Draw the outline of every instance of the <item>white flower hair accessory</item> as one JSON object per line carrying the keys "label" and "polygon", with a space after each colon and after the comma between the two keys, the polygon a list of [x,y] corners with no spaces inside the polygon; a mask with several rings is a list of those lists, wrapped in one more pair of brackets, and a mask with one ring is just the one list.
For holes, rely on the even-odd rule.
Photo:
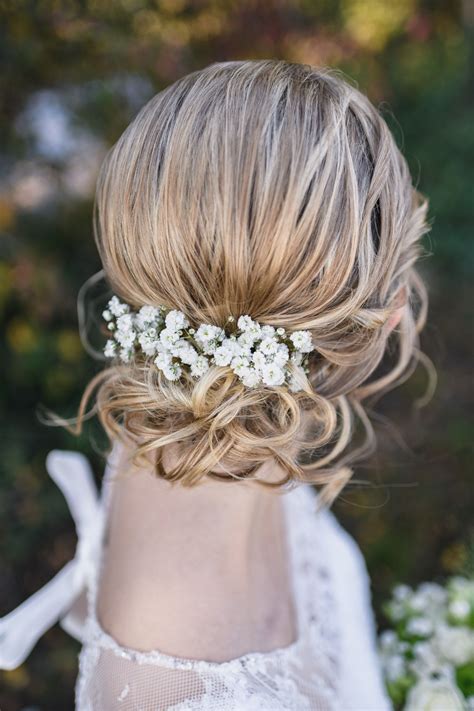
{"label": "white flower hair accessory", "polygon": [[288,332],[284,329],[258,323],[247,315],[240,316],[237,321],[230,315],[224,328],[209,324],[201,324],[196,330],[181,311],[146,305],[135,311],[127,304],[120,301],[117,296],[112,296],[102,315],[111,334],[104,348],[106,358],[118,358],[127,364],[135,353],[142,352],[145,356],[152,357],[154,363],[167,379],[175,381],[186,371],[196,378],[200,377],[213,365],[230,367],[244,385],[252,388],[262,384],[269,386],[279,386],[287,384],[292,392],[301,390],[302,375],[308,373],[307,356],[314,348],[311,333],[306,330]]}

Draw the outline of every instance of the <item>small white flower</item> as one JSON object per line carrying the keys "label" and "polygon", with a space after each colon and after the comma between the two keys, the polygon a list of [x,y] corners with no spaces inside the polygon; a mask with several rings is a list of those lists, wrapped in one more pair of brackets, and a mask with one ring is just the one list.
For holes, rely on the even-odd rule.
{"label": "small white flower", "polygon": [[234,372],[238,375],[246,372],[250,365],[249,359],[245,356],[239,356],[234,357],[231,362],[231,367]]}
{"label": "small white flower", "polygon": [[156,328],[150,328],[146,330],[139,334],[138,339],[140,345],[144,353],[148,356],[154,355],[158,344],[158,336]]}
{"label": "small white flower", "polygon": [[394,587],[392,594],[395,600],[401,601],[405,601],[410,597],[413,592],[412,588],[407,585],[403,584],[399,584]]}
{"label": "small white flower", "polygon": [[161,369],[167,379],[173,381],[178,380],[182,373],[182,369],[180,365],[176,363],[172,363],[168,365],[166,365]]}
{"label": "small white flower", "polygon": [[199,342],[206,343],[217,340],[224,337],[225,333],[223,329],[219,327],[213,325],[207,324],[201,324],[197,330],[195,335],[195,339]]}
{"label": "small white flower", "polygon": [[117,319],[116,325],[118,330],[126,332],[133,329],[133,318],[132,314],[127,313],[120,316]]}
{"label": "small white flower", "polygon": [[433,626],[432,621],[425,617],[417,616],[419,617],[414,617],[409,620],[406,628],[408,633],[414,635],[422,637],[426,637],[430,635],[433,630]]}
{"label": "small white flower", "polygon": [[117,296],[113,296],[109,301],[107,306],[109,310],[113,316],[118,317],[124,314],[129,312],[130,307],[126,304],[120,301]]}
{"label": "small white flower", "polygon": [[269,325],[266,325],[261,327],[261,338],[270,338],[274,337],[276,331],[274,327]]}
{"label": "small white flower", "polygon": [[409,601],[409,606],[412,611],[417,612],[423,612],[427,610],[430,601],[427,594],[423,592],[419,589],[415,592],[414,592]]}
{"label": "small white flower", "polygon": [[396,654],[389,657],[384,661],[384,667],[386,675],[389,681],[394,682],[400,677],[405,674],[405,659],[400,655]]}
{"label": "small white flower", "polygon": [[258,328],[258,324],[248,315],[243,315],[239,317],[237,323],[237,327],[242,331],[249,331]]}
{"label": "small white flower", "polygon": [[174,345],[172,349],[172,353],[176,356],[179,357],[182,362],[188,365],[191,365],[197,362],[199,356],[197,351],[193,346],[183,339],[179,339]]}
{"label": "small white flower", "polygon": [[200,377],[206,373],[209,368],[209,362],[207,358],[203,355],[199,355],[196,360],[191,366],[191,374],[195,377]]}
{"label": "small white flower", "polygon": [[251,367],[246,368],[248,369],[244,369],[240,377],[244,385],[248,387],[255,387],[260,381],[260,377],[257,371]]}
{"label": "small white flower", "polygon": [[203,342],[200,345],[201,348],[204,354],[209,355],[214,355],[218,348],[220,344],[219,340],[214,339],[209,341]]}
{"label": "small white flower", "polygon": [[110,321],[112,318],[112,314],[110,310],[107,309],[102,312],[102,316],[105,321]]}
{"label": "small white flower", "polygon": [[113,358],[115,354],[117,347],[117,343],[113,340],[109,339],[106,343],[104,350],[104,355],[108,358]]}
{"label": "small white flower", "polygon": [[120,359],[125,363],[129,363],[131,358],[131,351],[127,348],[122,348],[120,351]]}
{"label": "small white flower", "polygon": [[136,337],[136,333],[133,328],[133,319],[131,314],[124,314],[117,319],[117,329],[115,335],[115,339],[125,348],[130,348],[133,344]]}
{"label": "small white flower", "polygon": [[265,384],[269,386],[275,386],[282,385],[285,380],[285,374],[282,368],[276,365],[270,363],[263,366],[261,370],[262,379]]}
{"label": "small white flower", "polygon": [[436,583],[430,582],[424,582],[419,585],[418,591],[422,593],[429,602],[435,605],[441,605],[445,603],[447,596],[446,590],[440,585]]}
{"label": "small white flower", "polygon": [[170,353],[165,351],[160,351],[154,360],[155,365],[162,370],[166,367],[170,366],[172,362],[172,357]]}
{"label": "small white flower", "polygon": [[282,327],[280,327],[276,329],[276,333],[281,336],[285,334],[285,329]]}
{"label": "small white flower", "polygon": [[380,634],[379,641],[380,646],[383,651],[387,651],[391,650],[395,648],[398,642],[398,638],[396,634],[393,630],[385,630]]}
{"label": "small white flower", "polygon": [[265,356],[261,351],[258,350],[254,352],[252,356],[252,360],[254,365],[257,370],[261,370],[267,363],[266,357]]}
{"label": "small white flower", "polygon": [[272,356],[277,353],[279,344],[273,337],[266,337],[259,343],[258,350],[267,356]]}
{"label": "small white flower", "polygon": [[231,362],[233,357],[236,355],[232,348],[226,345],[222,345],[217,348],[214,353],[214,361],[216,365],[221,366],[228,366]]}
{"label": "small white flower", "polygon": [[464,711],[465,707],[464,702],[464,698],[457,688],[455,682],[445,678],[436,679],[422,678],[411,689],[408,695],[404,709],[406,711],[447,711]]}
{"label": "small white flower", "polygon": [[454,619],[458,621],[463,621],[470,615],[471,607],[468,601],[464,599],[453,599],[449,604],[448,609],[449,613]]}
{"label": "small white flower", "polygon": [[389,603],[388,608],[389,614],[392,621],[397,621],[401,620],[406,617],[407,613],[406,605],[404,603],[397,601],[393,600]]}
{"label": "small white flower", "polygon": [[276,352],[273,357],[273,361],[276,365],[283,366],[288,362],[289,358],[289,351],[288,347],[284,344],[278,344]]}
{"label": "small white flower", "polygon": [[112,321],[107,324],[107,326],[108,330],[113,331],[116,329],[116,326],[114,322]]}
{"label": "small white flower", "polygon": [[441,623],[437,625],[433,642],[434,647],[444,660],[456,666],[462,665],[474,658],[474,631],[470,628],[459,626],[451,626]]}
{"label": "small white flower", "polygon": [[301,330],[302,331],[296,331],[290,335],[290,339],[293,343],[296,349],[303,353],[307,353],[313,350],[314,346],[313,347],[312,336],[310,332]]}
{"label": "small white flower", "polygon": [[184,313],[180,311],[176,310],[172,310],[167,313],[165,319],[166,327],[171,331],[178,331],[189,326],[189,322]]}
{"label": "small white flower", "polygon": [[254,344],[255,340],[257,340],[258,336],[254,336],[250,331],[245,331],[239,335],[237,340],[240,345],[246,350],[250,350]]}
{"label": "small white flower", "polygon": [[171,348],[180,337],[179,333],[172,329],[168,328],[164,328],[160,333],[160,340],[163,345],[168,348]]}
{"label": "small white flower", "polygon": [[160,317],[160,309],[149,305],[144,305],[146,306],[142,306],[136,315],[136,323],[140,329],[145,329],[154,324]]}

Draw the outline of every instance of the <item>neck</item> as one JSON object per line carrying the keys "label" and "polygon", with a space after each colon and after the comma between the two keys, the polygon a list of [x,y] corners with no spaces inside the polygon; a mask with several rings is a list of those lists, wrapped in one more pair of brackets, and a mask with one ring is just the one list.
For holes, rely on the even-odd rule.
{"label": "neck", "polygon": [[[120,492],[126,498],[131,517],[140,516],[142,528],[148,520],[150,535],[155,536],[157,548],[180,551],[181,557],[183,549],[196,561],[205,556],[208,565],[217,564],[222,572],[236,577],[247,576],[258,552],[264,549],[270,539],[275,540],[277,531],[281,525],[281,499],[277,491],[250,481],[235,481],[225,482],[208,479],[192,487],[184,487],[179,482],[173,484],[155,476],[152,468],[137,468],[131,464],[131,451],[123,447],[118,468],[122,473]],[[274,463],[269,461],[263,464],[258,473],[259,477],[274,481],[282,477],[284,471]],[[164,465],[167,470],[174,462],[173,451],[168,447],[163,458]]]}
{"label": "neck", "polygon": [[[179,656],[184,648],[192,656],[220,660],[254,649],[262,651],[292,641],[295,636],[295,616],[291,609],[289,565],[286,524],[280,492],[249,481],[223,482],[209,479],[189,489],[154,476],[153,468],[135,468],[131,462],[131,452],[122,447],[114,480],[108,526],[108,543],[99,606],[99,611],[106,628],[123,643],[140,649],[161,648]],[[280,479],[283,472],[269,462],[262,466],[258,476]]]}

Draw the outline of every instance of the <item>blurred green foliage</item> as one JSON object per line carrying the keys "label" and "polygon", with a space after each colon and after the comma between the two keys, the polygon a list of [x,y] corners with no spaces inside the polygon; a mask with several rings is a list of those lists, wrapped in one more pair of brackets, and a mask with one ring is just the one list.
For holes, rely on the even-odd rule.
{"label": "blurred green foliage", "polygon": [[[429,406],[419,411],[412,404],[426,385],[422,371],[379,403],[375,415],[380,443],[378,451],[359,471],[334,508],[363,548],[373,580],[374,602],[377,610],[395,580],[416,583],[466,569],[473,564],[473,431],[470,411],[472,347],[472,243],[474,139],[473,9],[470,3],[445,0],[239,0],[82,0],[18,0],[0,3],[1,106],[0,201],[0,313],[4,336],[0,344],[4,382],[0,392],[2,451],[0,482],[0,614],[6,613],[45,582],[74,554],[75,534],[63,497],[45,474],[45,456],[51,448],[77,448],[89,455],[100,477],[102,434],[93,422],[78,440],[61,428],[45,427],[37,417],[39,403],[69,417],[75,413],[83,387],[99,367],[79,344],[75,301],[80,287],[100,266],[92,238],[91,211],[95,177],[103,155],[148,98],[182,75],[215,61],[277,57],[305,63],[340,67],[379,106],[409,162],[418,188],[429,197],[433,228],[425,243],[432,256],[422,264],[431,294],[430,320],[422,344],[438,370],[439,386]],[[28,709],[52,711],[72,708],[78,646],[58,626],[45,635],[24,665],[12,672],[0,673],[0,707],[5,711]]]}

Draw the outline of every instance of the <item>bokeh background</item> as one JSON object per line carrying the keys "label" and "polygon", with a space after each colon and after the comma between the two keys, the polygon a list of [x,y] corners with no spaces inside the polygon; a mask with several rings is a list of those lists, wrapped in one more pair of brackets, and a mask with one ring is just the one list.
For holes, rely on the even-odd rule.
{"label": "bokeh background", "polygon": [[[65,502],[45,470],[45,455],[52,448],[79,449],[90,456],[99,482],[102,469],[100,429],[92,422],[80,438],[40,423],[37,411],[41,404],[69,417],[74,414],[84,385],[101,366],[86,353],[79,340],[75,299],[81,286],[100,266],[92,236],[91,213],[95,177],[103,156],[147,99],[182,75],[211,62],[245,58],[273,58],[341,68],[372,99],[387,120],[412,169],[415,183],[430,199],[431,232],[424,244],[429,255],[421,264],[431,295],[429,322],[423,337],[423,348],[433,361],[440,381],[431,402],[421,410],[412,404],[426,389],[426,375],[421,370],[377,405],[375,415],[380,444],[376,455],[356,472],[359,483],[348,487],[335,506],[336,513],[362,546],[373,581],[373,598],[380,628],[385,624],[380,608],[395,581],[440,580],[455,572],[474,570],[474,498],[471,366],[472,361],[474,125],[473,3],[450,0],[209,0],[68,0],[0,2],[0,136],[0,311],[2,338],[0,517],[0,615],[6,613],[53,576],[75,551],[75,533]],[[0,707],[3,711],[72,709],[79,645],[57,626],[44,636],[23,666],[0,674]]]}

